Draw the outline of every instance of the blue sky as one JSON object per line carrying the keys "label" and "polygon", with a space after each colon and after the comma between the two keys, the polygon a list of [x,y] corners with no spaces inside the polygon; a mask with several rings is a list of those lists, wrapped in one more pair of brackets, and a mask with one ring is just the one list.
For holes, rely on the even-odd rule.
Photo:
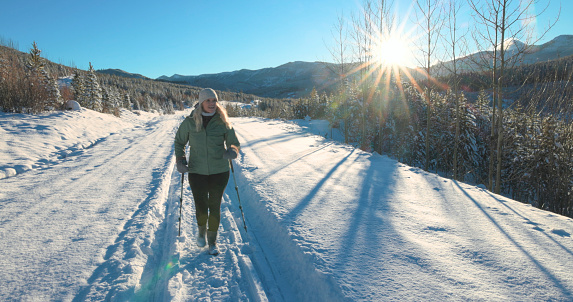
{"label": "blue sky", "polygon": [[[37,42],[45,57],[55,62],[87,69],[89,61],[96,69],[117,68],[154,78],[164,75],[180,74],[189,75],[271,67],[294,61],[332,61],[327,45],[332,42],[331,30],[342,12],[346,16],[359,11],[361,0],[313,0],[197,1],[193,0],[139,1],[123,0],[39,1],[5,1],[0,12],[0,37],[14,42],[21,51],[28,51],[33,41]],[[561,34],[573,34],[573,21],[566,12],[573,11],[573,1],[563,1],[560,20],[541,42],[545,42]],[[561,1],[553,0],[549,9],[538,22],[540,26],[548,22],[545,18],[554,17]],[[402,19],[411,4],[411,0],[394,0]]]}

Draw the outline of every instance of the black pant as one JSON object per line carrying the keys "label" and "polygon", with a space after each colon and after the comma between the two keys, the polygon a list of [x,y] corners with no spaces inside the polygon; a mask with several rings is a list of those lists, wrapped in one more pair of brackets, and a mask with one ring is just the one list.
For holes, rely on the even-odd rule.
{"label": "black pant", "polygon": [[210,175],[204,175],[189,173],[189,182],[193,194],[196,212],[196,218],[199,226],[204,226],[208,223],[208,231],[217,231],[220,223],[220,207],[224,191],[229,179],[229,171],[221,173]]}

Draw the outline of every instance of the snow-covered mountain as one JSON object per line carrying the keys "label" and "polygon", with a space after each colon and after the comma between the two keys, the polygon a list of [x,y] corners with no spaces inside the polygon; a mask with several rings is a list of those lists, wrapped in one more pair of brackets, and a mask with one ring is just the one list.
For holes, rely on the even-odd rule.
{"label": "snow-covered mountain", "polygon": [[533,46],[529,52],[524,56],[524,63],[532,63],[553,60],[573,55],[573,35],[561,35],[548,42],[543,44],[539,46]]}
{"label": "snow-covered mountain", "polygon": [[[514,67],[559,59],[565,57],[573,55],[573,35],[561,35],[546,43],[539,45],[528,45],[518,40],[508,40],[505,45],[506,53],[506,59],[510,59],[509,66]],[[493,51],[481,51],[469,55],[459,59],[457,63],[458,72],[475,71],[482,70],[488,66],[493,66]],[[441,75],[447,75],[452,69],[453,63],[451,60],[434,65],[436,74]]]}

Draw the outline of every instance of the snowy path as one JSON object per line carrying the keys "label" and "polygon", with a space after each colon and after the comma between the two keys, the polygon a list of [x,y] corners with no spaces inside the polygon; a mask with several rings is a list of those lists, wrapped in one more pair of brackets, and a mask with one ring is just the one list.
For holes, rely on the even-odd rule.
{"label": "snowy path", "polygon": [[[257,274],[248,255],[251,249],[242,239],[243,226],[239,218],[233,216],[229,198],[226,193],[222,205],[221,222],[218,241],[220,248],[220,254],[215,257],[207,254],[207,248],[198,248],[195,243],[195,236],[197,232],[194,209],[190,190],[186,178],[185,181],[183,203],[182,225],[181,230],[182,236],[172,240],[172,248],[169,254],[169,262],[165,264],[166,277],[170,278],[164,285],[163,292],[156,291],[156,301],[257,301],[268,301]],[[178,205],[180,194],[180,174],[174,171],[172,177],[172,189],[169,204]],[[168,230],[165,234],[177,235],[179,211],[178,206],[171,209],[168,216],[172,230]],[[235,192],[230,181],[227,192]]]}
{"label": "snowy path", "polygon": [[[120,123],[117,118],[85,112],[54,114],[39,117],[0,115],[2,135],[7,139],[0,147],[0,159],[19,169],[17,175],[0,180],[0,300],[49,301],[473,301],[573,301],[573,220],[540,210],[490,193],[477,187],[458,183],[399,163],[386,157],[366,153],[316,135],[294,123],[253,118],[232,119],[243,148],[235,163],[235,174],[249,232],[244,230],[232,176],[224,196],[219,239],[221,254],[214,258],[195,245],[196,228],[192,198],[186,179],[184,186],[182,237],[177,236],[181,176],[174,167],[173,137],[182,116],[126,116]],[[85,130],[75,132],[66,130],[73,121],[86,124]],[[92,126],[99,131],[87,132]]]}
{"label": "snowy path", "polygon": [[[19,174],[0,180],[0,242],[3,256],[0,260],[0,300],[37,301],[160,301],[235,300],[268,301],[248,254],[253,249],[244,244],[228,205],[230,196],[225,195],[220,240],[223,250],[219,257],[208,256],[205,249],[197,248],[192,238],[196,231],[190,189],[185,181],[182,236],[177,237],[181,176],[174,167],[173,138],[182,116],[165,116],[134,118],[132,127],[124,123],[114,124],[109,131],[97,131],[84,135],[91,127],[101,129],[117,121],[113,117],[85,112],[46,115],[39,119],[33,116],[6,116],[2,130],[14,136],[5,136],[10,148],[1,158],[19,169]],[[75,131],[68,131],[69,125],[84,118],[89,120]],[[77,141],[58,137],[72,137],[79,132]],[[22,125],[26,127],[27,135],[17,132],[24,129]],[[19,156],[26,153],[35,155]]]}
{"label": "snowy path", "polygon": [[0,215],[0,239],[2,243],[0,300],[12,298],[43,301],[54,300],[71,300],[86,280],[90,288],[98,288],[98,293],[84,291],[81,295],[101,297],[100,287],[110,292],[121,291],[137,280],[125,280],[118,275],[140,270],[136,261],[126,261],[130,258],[136,259],[150,251],[151,240],[142,235],[157,226],[144,224],[155,221],[146,217],[159,214],[155,211],[160,198],[165,171],[172,168],[171,139],[165,139],[165,135],[172,136],[177,119],[163,120],[155,119],[126,131],[103,138],[98,144],[52,164],[42,169],[29,171],[20,175],[2,180]]}

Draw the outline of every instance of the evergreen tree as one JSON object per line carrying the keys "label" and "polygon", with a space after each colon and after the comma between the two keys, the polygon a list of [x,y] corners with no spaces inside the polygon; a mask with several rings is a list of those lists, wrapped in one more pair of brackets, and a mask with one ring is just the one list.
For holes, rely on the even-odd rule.
{"label": "evergreen tree", "polygon": [[567,133],[567,127],[561,122],[552,116],[543,119],[541,126],[539,145],[536,158],[537,165],[534,174],[536,182],[538,185],[537,207],[564,215],[570,214],[571,206],[570,202],[572,172],[571,159],[567,150],[567,145],[571,143],[566,140],[571,137]]}
{"label": "evergreen tree", "polygon": [[134,105],[131,103],[131,99],[129,93],[125,93],[123,99],[123,107],[130,110],[133,110],[132,106]]}
{"label": "evergreen tree", "polygon": [[83,107],[87,107],[85,87],[84,79],[80,72],[76,70],[72,79],[71,85],[75,96],[75,100]]}
{"label": "evergreen tree", "polygon": [[319,95],[315,87],[313,87],[309,99],[307,99],[308,114],[311,118],[316,119],[322,117],[324,109],[322,108],[321,108]]}
{"label": "evergreen tree", "polygon": [[49,97],[46,104],[49,108],[60,109],[64,108],[63,107],[64,103],[59,87],[58,81],[55,79],[53,79],[48,76],[46,79],[48,92]]}
{"label": "evergreen tree", "polygon": [[491,97],[482,89],[479,93],[477,103],[477,109],[478,115],[476,118],[476,122],[478,146],[478,154],[480,163],[476,169],[475,176],[475,181],[481,184],[489,185],[490,176],[489,174],[490,170],[489,167],[490,159],[492,158],[490,145],[492,139],[491,135],[492,131],[491,128],[493,124],[492,122],[493,116],[493,110],[490,104],[492,101]]}
{"label": "evergreen tree", "polygon": [[150,112],[155,109],[154,102],[150,95],[148,94],[146,94],[144,100],[144,104],[143,109]]}
{"label": "evergreen tree", "polygon": [[361,136],[363,128],[362,126],[364,109],[363,107],[364,105],[363,99],[361,98],[362,94],[358,89],[357,85],[351,85],[347,95],[347,99],[345,101],[346,106],[347,106],[345,114],[346,116],[344,125],[345,127],[345,133],[347,136],[347,143],[359,143],[363,141]]}
{"label": "evergreen tree", "polygon": [[324,92],[323,92],[320,97],[319,104],[318,115],[317,113],[318,118],[322,119],[327,118],[330,114],[329,110],[330,106],[330,101],[328,95]]}
{"label": "evergreen tree", "polygon": [[105,87],[102,88],[102,93],[101,104],[102,108],[101,112],[104,113],[110,113],[112,109],[110,95],[109,88]]}
{"label": "evergreen tree", "polygon": [[29,56],[26,62],[26,66],[28,70],[28,74],[30,78],[31,90],[34,92],[30,95],[36,99],[32,100],[38,111],[47,110],[61,109],[63,105],[63,101],[58,86],[57,81],[48,74],[44,60],[41,56],[41,51],[37,46],[36,42],[33,42],[33,46],[30,51]]}
{"label": "evergreen tree", "polygon": [[140,100],[139,102],[139,98],[134,98],[133,101],[133,110],[142,110]]}
{"label": "evergreen tree", "polygon": [[[479,154],[477,135],[476,117],[472,111],[470,105],[462,92],[457,95],[459,99],[458,106],[459,104],[459,116],[460,120],[458,125],[459,129],[458,161],[458,170],[457,168],[458,175],[462,181],[465,180],[465,176],[473,172],[480,163],[479,162],[480,157]],[[453,178],[457,178],[455,174]]]}
{"label": "evergreen tree", "polygon": [[85,96],[86,107],[95,111],[101,112],[103,110],[102,101],[102,89],[99,83],[93,67],[90,61],[86,80],[85,85],[84,98]]}
{"label": "evergreen tree", "polygon": [[304,119],[308,114],[309,116],[309,110],[308,105],[307,107],[308,102],[301,99],[297,100],[292,107],[292,108],[294,119]]}

